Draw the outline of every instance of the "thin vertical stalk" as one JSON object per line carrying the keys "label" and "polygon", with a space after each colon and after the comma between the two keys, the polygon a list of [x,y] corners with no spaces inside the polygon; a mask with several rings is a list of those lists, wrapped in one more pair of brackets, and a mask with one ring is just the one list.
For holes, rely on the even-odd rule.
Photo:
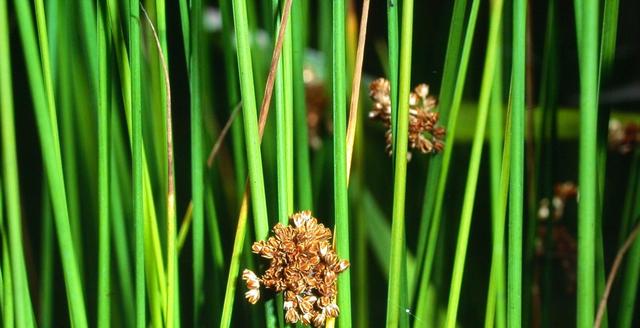
{"label": "thin vertical stalk", "polygon": [[576,6],[576,16],[580,26],[577,37],[579,46],[580,88],[580,134],[579,171],[580,201],[578,205],[578,261],[577,284],[577,327],[592,327],[595,314],[595,253],[596,235],[595,226],[596,222],[597,182],[597,129],[598,109],[597,105],[598,83],[598,2],[594,0],[585,0]]}
{"label": "thin vertical stalk", "polygon": [[[494,319],[496,327],[506,328],[504,293],[504,276],[500,274],[504,271],[504,233],[505,215],[502,204],[506,204],[506,196],[502,198],[501,180],[502,154],[508,147],[503,147],[503,131],[504,117],[502,103],[502,67],[499,62],[495,68],[496,70],[493,83],[491,98],[490,111],[488,119],[490,140],[489,139],[491,205],[492,227],[492,258],[489,285],[489,292],[487,300],[487,308],[485,318],[485,328],[494,327]],[[496,58],[502,58],[502,39],[499,34],[496,46]],[[497,5],[497,1],[492,1],[492,7]]]}
{"label": "thin vertical stalk", "polygon": [[[496,187],[498,200],[495,205],[495,222],[493,222],[493,231],[494,231],[489,293],[485,323],[485,328],[494,327],[494,322],[496,327],[507,327],[506,319],[505,288],[506,283],[505,278],[505,262],[504,258],[505,246],[504,242],[508,192],[509,192],[510,170],[511,132],[509,124],[505,127],[504,140],[499,176]],[[507,112],[507,121],[509,121],[511,112]]]}
{"label": "thin vertical stalk", "polygon": [[412,38],[413,34],[413,0],[403,1],[401,45],[400,54],[399,84],[396,130],[397,134],[394,146],[395,159],[394,164],[394,189],[391,240],[388,295],[387,306],[387,326],[395,327],[406,322],[401,316],[400,309],[407,307],[406,290],[406,270],[401,269],[404,262],[403,255],[405,251],[405,207],[408,131],[409,112],[408,114],[411,73]]}
{"label": "thin vertical stalk", "polygon": [[[13,283],[11,288],[7,288],[6,293],[12,295],[12,306],[15,313],[15,322],[17,326],[28,327],[33,326],[33,321],[31,317],[32,307],[30,296],[22,241],[22,235],[19,178],[15,134],[11,65],[9,31],[8,25],[7,4],[6,0],[0,0],[0,72],[0,121],[2,144],[2,171],[4,191],[6,195],[6,206],[8,233],[8,248],[3,245],[3,250],[8,249],[10,259],[5,257],[6,250],[3,254],[3,269],[11,269],[11,272],[4,271],[5,285],[8,281]],[[7,319],[11,316],[5,312],[3,319]],[[5,237],[3,231],[3,243]]]}
{"label": "thin vertical stalk", "polygon": [[40,279],[39,312],[39,323],[43,326],[51,326],[53,322],[54,288],[53,284],[54,274],[54,249],[55,251],[54,238],[53,221],[51,203],[48,186],[45,179],[42,189],[42,210],[41,253]]}
{"label": "thin vertical stalk", "polygon": [[191,99],[190,103],[191,135],[191,166],[193,210],[193,269],[194,325],[199,326],[199,309],[203,298],[202,294],[204,270],[204,162],[202,142],[203,135],[201,106],[202,102],[201,50],[202,30],[202,10],[203,5],[201,0],[195,0],[191,2],[190,24],[190,35],[189,72]]}
{"label": "thin vertical stalk", "polygon": [[[113,242],[113,248],[119,284],[119,291],[123,316],[122,322],[124,326],[133,327],[135,320],[135,302],[132,272],[131,268],[132,264],[130,257],[129,237],[125,227],[125,207],[128,207],[125,201],[131,198],[131,189],[127,187],[131,186],[131,178],[128,171],[125,152],[126,147],[121,135],[120,128],[117,124],[111,124],[112,129],[111,134],[112,139],[111,148],[110,172],[111,212],[110,210]],[[112,85],[111,118],[111,122],[119,122],[118,108],[116,107],[115,87]],[[113,286],[111,290],[116,290]]]}
{"label": "thin vertical stalk", "polygon": [[308,5],[308,0],[297,0],[292,5],[292,16],[291,14],[293,34],[292,40],[293,44],[293,50],[292,54],[293,58],[293,98],[294,104],[293,108],[295,159],[295,181],[297,188],[297,208],[304,209],[313,209],[309,145],[308,127],[307,120],[307,110],[305,96],[305,87],[303,75],[303,66],[305,50],[307,43],[306,31],[307,27],[305,24],[308,14],[305,10]]}
{"label": "thin vertical stalk", "polygon": [[[334,162],[333,169],[335,220],[335,240],[337,253],[343,258],[349,258],[349,229],[346,150],[346,117],[347,111],[346,60],[346,37],[345,26],[346,20],[345,1],[334,1],[332,11],[333,25],[332,30],[333,68],[332,83],[333,99],[332,97],[334,132],[333,140]],[[341,274],[338,280],[338,305],[341,310],[338,320],[340,327],[347,327],[351,325],[351,302],[350,271],[348,270]]]}
{"label": "thin vertical stalk", "polygon": [[398,86],[399,49],[399,38],[398,15],[399,0],[387,0],[387,26],[389,66],[390,95],[391,103],[391,122],[393,145],[395,146],[396,142],[395,139],[397,127]]}
{"label": "thin vertical stalk", "polygon": [[[277,171],[277,176],[278,222],[286,225],[288,221],[288,216],[293,210],[293,183],[292,179],[293,149],[293,122],[292,65],[292,41],[291,26],[287,26],[285,32],[282,49],[282,54],[278,65],[275,86],[276,139],[276,149],[277,159],[276,163]],[[273,33],[276,39],[279,32],[280,22],[284,5],[284,1],[273,0],[272,8],[273,17],[276,17]]]}
{"label": "thin vertical stalk", "polygon": [[2,181],[0,181],[0,241],[2,248],[0,279],[1,288],[0,292],[2,295],[0,305],[2,309],[2,316],[3,324],[8,327],[13,327],[15,324],[14,301],[12,271],[11,267],[9,249],[6,235],[4,227],[3,208]]}
{"label": "thin vertical stalk", "polygon": [[[224,59],[226,71],[226,86],[228,89],[228,105],[233,106],[240,101],[240,97],[238,87],[238,79],[237,66],[235,63],[235,56],[233,47],[234,39],[232,31],[233,23],[233,18],[230,6],[230,0],[220,1],[220,8],[222,15],[222,34],[224,47],[223,48]],[[242,130],[242,119],[240,118],[233,121],[231,130],[232,150],[233,155],[238,199],[237,204],[241,201],[246,173],[246,167],[244,149],[244,138]]]}
{"label": "thin vertical stalk", "polygon": [[134,215],[135,265],[136,327],[141,328],[146,327],[145,282],[145,237],[143,171],[143,144],[142,121],[141,76],[141,59],[140,36],[140,8],[139,0],[129,0],[129,41],[131,92],[132,151],[133,181],[133,199]]}
{"label": "thin vertical stalk", "polygon": [[98,74],[97,89],[98,101],[98,169],[99,173],[98,182],[99,211],[98,270],[98,301],[97,327],[110,327],[111,309],[110,291],[111,287],[110,256],[110,215],[109,211],[110,203],[109,169],[110,165],[110,114],[109,93],[108,89],[110,84],[108,72],[108,62],[107,33],[105,26],[106,11],[104,11],[104,2],[98,2],[97,7]]}
{"label": "thin vertical stalk", "polygon": [[260,146],[260,139],[258,133],[255,93],[253,82],[253,72],[251,60],[251,52],[249,42],[249,34],[247,17],[246,12],[246,0],[233,0],[233,7],[234,21],[236,29],[236,40],[238,52],[238,65],[241,78],[240,82],[243,107],[243,114],[249,172],[250,186],[256,239],[259,240],[265,239],[268,234],[268,225],[266,203]]}
{"label": "thin vertical stalk", "polygon": [[511,152],[511,167],[509,205],[508,245],[507,307],[507,321],[508,327],[520,327],[522,312],[522,269],[523,209],[524,187],[524,143],[525,87],[525,66],[526,14],[526,0],[515,0],[513,7],[513,60],[511,88],[512,96],[512,104],[511,129],[512,133]]}

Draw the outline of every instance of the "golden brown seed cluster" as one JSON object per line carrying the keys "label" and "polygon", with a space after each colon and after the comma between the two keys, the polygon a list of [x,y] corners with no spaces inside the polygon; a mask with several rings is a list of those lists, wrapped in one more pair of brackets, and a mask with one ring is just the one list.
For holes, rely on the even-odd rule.
{"label": "golden brown seed cluster", "polygon": [[[437,101],[435,97],[429,94],[429,87],[425,84],[420,84],[410,93],[409,106],[409,129],[408,144],[410,149],[416,149],[425,154],[432,153],[439,153],[444,147],[443,139],[445,135],[445,129],[437,125],[440,113],[433,111],[437,105]],[[390,87],[389,81],[383,78],[378,78],[371,83],[369,87],[370,91],[369,94],[374,103],[374,107],[369,114],[369,118],[382,121],[387,129],[385,134],[386,140],[386,150],[391,156],[393,142],[391,124],[391,110]],[[410,150],[408,153],[408,159],[412,158]]]}
{"label": "golden brown seed cluster", "polygon": [[627,154],[631,152],[640,145],[640,125],[633,123],[633,122],[625,124],[617,120],[613,119],[609,123],[609,137],[608,135],[609,148],[621,154]]}
{"label": "golden brown seed cluster", "polygon": [[336,318],[339,314],[339,309],[336,303],[337,287],[336,289],[337,275],[349,267],[349,261],[339,259],[331,243],[332,234],[331,230],[318,223],[316,218],[312,217],[310,211],[304,211],[291,215],[288,227],[278,223],[273,229],[274,236],[270,237],[267,241],[257,241],[252,246],[252,251],[266,259],[270,260],[270,266],[260,278],[252,270],[245,269],[243,274],[248,290],[244,295],[250,303],[254,304],[261,298],[259,289],[261,285],[278,292],[284,292],[284,302],[285,318],[288,323],[295,323],[299,321],[306,325],[322,326],[327,318]]}

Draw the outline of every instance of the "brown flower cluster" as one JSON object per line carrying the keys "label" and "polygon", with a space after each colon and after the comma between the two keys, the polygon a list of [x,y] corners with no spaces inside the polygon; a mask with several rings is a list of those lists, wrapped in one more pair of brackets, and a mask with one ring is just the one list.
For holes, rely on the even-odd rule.
{"label": "brown flower cluster", "polygon": [[[439,118],[439,113],[434,110],[437,105],[437,99],[433,96],[429,94],[429,86],[425,84],[420,84],[415,87],[414,91],[410,93],[409,106],[409,129],[408,144],[410,149],[416,149],[425,154],[432,153],[439,153],[444,147],[443,141],[445,134],[445,129],[437,125]],[[387,129],[385,134],[386,140],[386,150],[391,156],[393,142],[391,124],[391,110],[390,87],[389,81],[383,78],[378,78],[371,83],[369,87],[369,94],[374,103],[374,107],[369,114],[369,118],[382,121]],[[408,153],[408,159],[412,158],[410,150]]]}
{"label": "brown flower cluster", "polygon": [[618,120],[612,119],[609,123],[609,131],[608,140],[610,149],[614,150],[621,154],[627,154],[631,152],[640,145],[640,125],[631,122],[631,123],[624,124]]}
{"label": "brown flower cluster", "polygon": [[336,304],[337,288],[337,275],[349,267],[349,261],[339,259],[331,243],[332,234],[331,230],[318,223],[316,218],[312,217],[310,211],[304,211],[291,215],[288,227],[278,223],[273,229],[274,236],[270,237],[267,241],[257,241],[252,246],[252,251],[266,259],[270,260],[270,266],[260,278],[252,270],[245,269],[243,274],[248,290],[244,295],[250,303],[255,304],[260,298],[260,285],[275,291],[284,293],[284,302],[285,318],[288,323],[295,323],[299,321],[306,325],[322,326],[327,318],[336,318],[339,314],[339,309]]}

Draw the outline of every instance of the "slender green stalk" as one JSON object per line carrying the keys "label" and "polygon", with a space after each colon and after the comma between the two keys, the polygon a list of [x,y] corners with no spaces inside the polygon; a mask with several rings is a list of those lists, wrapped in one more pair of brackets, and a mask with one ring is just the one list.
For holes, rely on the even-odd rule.
{"label": "slender green stalk", "polygon": [[[260,137],[258,127],[254,82],[250,44],[249,26],[247,17],[246,0],[232,0],[236,37],[236,45],[238,60],[238,69],[240,73],[240,85],[243,108],[243,114],[250,187],[253,212],[255,239],[260,240],[265,240],[268,234],[269,227],[267,215],[267,211],[260,144]],[[271,316],[272,302],[267,302],[265,306],[269,319]],[[274,324],[274,320],[268,320],[269,327]],[[226,315],[223,309],[223,317]]]}
{"label": "slender green stalk", "polygon": [[303,63],[307,41],[306,30],[307,28],[304,23],[308,17],[307,9],[308,5],[308,0],[299,0],[292,3],[292,16],[291,14],[293,35],[292,39],[293,45],[293,65],[292,69],[293,79],[293,99],[294,103],[293,110],[294,137],[295,157],[295,181],[297,188],[297,208],[302,209],[312,209],[313,205],[309,147],[309,141],[307,119],[307,112],[305,96],[305,88],[303,74]]}
{"label": "slender green stalk", "polygon": [[[282,48],[282,55],[278,64],[275,86],[276,141],[277,190],[278,208],[278,222],[286,225],[288,221],[288,216],[293,210],[293,203],[292,199],[293,195],[293,183],[291,176],[292,171],[290,166],[293,162],[292,144],[293,144],[292,134],[293,124],[292,115],[293,111],[292,84],[292,69],[291,65],[292,49],[292,42],[291,27],[287,25]],[[272,12],[277,24],[274,24],[273,35],[277,38],[280,26],[281,10],[284,6],[284,1],[273,0],[272,5]]]}
{"label": "slender green stalk", "polygon": [[251,194],[256,240],[265,240],[269,230],[268,225],[261,155],[257,119],[255,93],[253,82],[253,72],[251,60],[251,52],[249,44],[249,34],[246,10],[246,0],[233,0],[233,7],[234,21],[236,29],[236,40],[238,52],[238,65],[241,78],[240,81],[243,106],[243,114],[249,172]]}
{"label": "slender green stalk", "polygon": [[[110,212],[113,242],[113,248],[119,284],[119,291],[123,318],[122,322],[124,326],[134,327],[135,317],[135,299],[134,295],[132,262],[130,258],[130,253],[129,240],[125,226],[125,207],[129,208],[125,202],[131,198],[131,188],[126,188],[132,185],[125,152],[125,147],[118,124],[112,124],[111,137],[112,135],[110,170],[110,183],[111,201],[112,207]],[[119,117],[115,99],[115,86],[112,90],[112,95],[111,122],[119,122]]]}
{"label": "slender green stalk", "polygon": [[[2,180],[0,178],[0,241],[2,248],[2,254],[0,260],[0,308],[3,324],[9,327],[13,327],[15,323],[14,319],[13,298],[13,286],[11,272],[10,255],[8,249],[7,239],[5,231],[2,184]],[[0,9],[0,14],[2,14],[2,9]],[[1,27],[0,32],[2,32]]]}
{"label": "slender green stalk", "polygon": [[231,326],[232,313],[236,292],[236,283],[238,278],[239,272],[240,259],[242,255],[246,232],[246,228],[248,205],[248,198],[246,192],[241,204],[240,209],[231,257],[231,262],[229,266],[229,276],[227,281],[220,327],[227,328]]}
{"label": "slender green stalk", "polygon": [[193,288],[194,306],[193,310],[194,325],[199,326],[199,309],[203,299],[202,293],[204,272],[204,165],[204,159],[202,143],[202,114],[201,110],[202,96],[201,54],[202,26],[202,0],[195,0],[191,2],[190,27],[190,41],[189,66],[191,98],[191,165],[193,212],[193,277],[194,281]]}
{"label": "slender green stalk", "polygon": [[[501,177],[501,167],[508,167],[507,163],[502,163],[502,157],[510,158],[502,155],[509,150],[510,145],[503,146],[503,129],[504,119],[502,100],[502,66],[497,63],[492,89],[490,111],[488,119],[490,140],[489,139],[490,165],[491,210],[492,222],[492,256],[485,324],[486,328],[494,327],[494,321],[496,327],[502,328],[506,327],[506,309],[504,298],[505,287],[504,272],[504,231],[507,191],[502,192],[501,183],[505,181]],[[498,35],[496,54],[497,58],[501,58],[502,52],[501,39]],[[491,6],[496,6],[498,1],[493,1]],[[504,143],[508,143],[506,137]]]}
{"label": "slender green stalk", "polygon": [[[33,326],[31,298],[28,289],[28,280],[24,258],[24,253],[22,241],[22,235],[19,180],[15,134],[11,64],[7,8],[7,0],[0,0],[0,69],[3,73],[0,76],[0,117],[2,145],[2,174],[4,181],[4,189],[6,193],[6,207],[8,231],[8,243],[10,247],[3,245],[3,249],[9,251],[10,259],[5,256],[7,251],[3,251],[3,264],[5,283],[13,281],[12,288],[6,288],[6,292],[11,298],[12,302],[6,301],[7,309],[15,309],[15,322],[17,326],[28,327]],[[12,318],[6,311],[3,316],[3,320]],[[3,243],[5,238],[3,231]],[[10,268],[11,272],[5,270]]]}
{"label": "slender green stalk", "polygon": [[396,143],[397,117],[398,95],[398,78],[399,56],[399,38],[398,15],[399,0],[387,0],[387,26],[388,48],[388,61],[390,86],[391,108],[392,115],[391,118],[391,122],[393,141],[394,146]]}
{"label": "slender green stalk", "polygon": [[579,48],[580,78],[581,95],[580,100],[580,138],[579,171],[580,199],[578,206],[578,250],[577,295],[577,327],[591,327],[595,316],[595,236],[597,189],[597,170],[596,166],[597,126],[598,109],[597,105],[598,83],[598,37],[597,33],[598,17],[598,3],[594,0],[585,0],[576,7],[576,19],[580,22],[577,36]]}
{"label": "slender green stalk", "polygon": [[51,326],[53,322],[54,288],[53,289],[54,269],[54,252],[55,248],[53,236],[54,232],[52,211],[48,185],[44,180],[42,190],[42,214],[41,251],[42,257],[40,271],[40,278],[39,317],[39,323],[43,326]]}
{"label": "slender green stalk", "polygon": [[2,192],[2,181],[0,181],[0,241],[2,244],[1,273],[0,278],[2,298],[0,304],[2,311],[2,316],[3,324],[8,327],[13,327],[15,324],[13,285],[12,273],[8,243],[4,227]]}
{"label": "slender green stalk", "polygon": [[131,100],[132,143],[133,179],[134,234],[135,245],[134,249],[136,304],[136,327],[141,328],[146,326],[145,283],[145,246],[144,198],[143,179],[143,144],[142,121],[141,76],[140,19],[139,0],[129,0],[129,40]]}
{"label": "slender green stalk", "polygon": [[403,2],[401,43],[400,54],[399,85],[397,115],[397,135],[394,146],[395,159],[394,164],[394,188],[391,242],[388,295],[387,306],[387,326],[395,327],[401,324],[406,325],[406,317],[400,314],[400,309],[408,307],[406,296],[406,276],[402,277],[403,254],[405,247],[405,205],[408,133],[408,125],[409,115],[408,111],[411,76],[411,66],[413,23],[413,0]]}
{"label": "slender green stalk", "polygon": [[[334,132],[333,141],[334,160],[333,170],[335,218],[335,240],[337,252],[341,258],[349,258],[349,225],[346,150],[346,115],[347,111],[346,60],[346,39],[345,24],[346,18],[345,1],[334,1],[332,11],[333,19],[332,34],[333,54],[332,96]],[[338,279],[338,305],[341,311],[338,321],[341,327],[351,326],[351,300],[350,271],[348,270],[340,275]]]}
{"label": "slender green stalk", "polygon": [[[423,292],[418,295],[416,317],[425,317],[428,310],[431,306],[428,304],[426,295],[433,269],[433,261],[440,232],[440,224],[442,220],[442,212],[444,201],[447,180],[454,143],[456,136],[456,126],[466,79],[468,65],[475,32],[475,28],[479,7],[479,0],[473,0],[469,16],[469,21],[465,33],[461,56],[455,81],[455,86],[452,97],[450,115],[447,124],[447,140],[442,156],[442,170],[439,177],[435,198],[435,202],[427,244],[424,253],[423,270],[420,280],[419,290]],[[458,14],[460,9],[464,14],[464,8],[461,9],[456,8],[454,13]],[[453,47],[453,40],[450,40],[449,48]],[[455,70],[452,66],[451,70]]]}
{"label": "slender green stalk", "polygon": [[[185,54],[185,58],[189,59],[191,51],[190,47],[191,45],[191,25],[189,17],[190,14],[189,7],[190,2],[186,0],[178,0],[180,17],[181,26],[183,43]],[[190,65],[187,60],[187,70],[190,71]]]}
{"label": "slender green stalk", "polygon": [[[220,8],[222,15],[222,20],[223,50],[225,66],[227,70],[225,75],[227,79],[228,97],[228,104],[233,106],[240,101],[238,82],[237,66],[235,62],[235,56],[233,47],[234,41],[232,30],[233,24],[233,18],[230,6],[230,0],[220,1]],[[235,174],[237,193],[237,205],[241,201],[246,174],[246,164],[244,150],[244,138],[242,130],[242,118],[233,121],[231,134],[233,159]]]}
{"label": "slender green stalk", "polygon": [[522,242],[524,183],[524,135],[525,95],[525,60],[526,20],[526,0],[515,0],[513,7],[513,61],[511,86],[512,98],[512,104],[511,129],[512,133],[511,154],[511,167],[509,205],[509,229],[507,292],[507,317],[508,327],[517,327],[521,326],[522,308]]}
{"label": "slender green stalk", "polygon": [[465,190],[459,231],[451,283],[446,323],[446,327],[455,327],[462,283],[466,254],[470,231],[481,159],[484,142],[486,125],[492,88],[496,71],[497,57],[497,46],[501,23],[503,0],[497,0],[491,10],[489,33],[484,69],[479,102],[476,130],[472,146],[469,168]]}
{"label": "slender green stalk", "polygon": [[110,138],[110,108],[108,63],[107,34],[104,17],[107,15],[103,7],[103,3],[98,3],[97,10],[98,66],[98,97],[98,155],[99,175],[98,179],[99,213],[98,286],[98,317],[97,327],[110,327],[111,309],[111,295],[110,248],[110,188],[109,184],[110,150],[109,144]]}
{"label": "slender green stalk", "polygon": [[[494,321],[496,327],[507,327],[506,320],[505,287],[506,283],[505,278],[505,264],[504,255],[505,251],[504,234],[505,228],[509,188],[510,174],[510,168],[511,134],[510,125],[507,124],[504,135],[504,142],[498,182],[496,186],[498,190],[498,198],[494,224],[493,226],[494,232],[491,269],[490,278],[489,295],[487,305],[487,316],[485,319],[485,328],[494,327]],[[510,110],[507,114],[507,121],[509,121],[511,113]]]}
{"label": "slender green stalk", "polygon": [[[82,287],[77,258],[73,246],[73,241],[71,233],[61,160],[57,125],[54,121],[55,105],[52,92],[46,92],[46,85],[50,85],[50,81],[45,84],[45,78],[50,79],[50,75],[44,75],[42,68],[44,63],[48,64],[48,59],[43,59],[42,63],[38,53],[30,5],[23,1],[16,1],[15,5],[25,56],[37,123],[45,169],[51,191],[61,257],[66,286],[72,324],[77,327],[87,327],[87,321]],[[43,50],[43,57],[48,57],[47,50]],[[40,45],[41,50],[46,47],[46,42]],[[26,321],[22,323],[31,325]]]}

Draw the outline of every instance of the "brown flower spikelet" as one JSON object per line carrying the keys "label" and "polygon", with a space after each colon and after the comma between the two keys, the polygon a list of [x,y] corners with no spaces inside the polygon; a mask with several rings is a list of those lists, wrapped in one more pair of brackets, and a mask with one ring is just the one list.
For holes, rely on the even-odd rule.
{"label": "brown flower spikelet", "polygon": [[278,292],[284,292],[284,304],[285,318],[288,323],[295,323],[299,321],[306,325],[323,326],[327,318],[339,316],[339,309],[336,304],[337,288],[337,275],[349,268],[349,262],[338,258],[331,243],[332,234],[331,230],[318,223],[316,218],[312,217],[310,210],[293,214],[289,219],[291,225],[285,226],[279,223],[272,228],[274,235],[265,241],[257,241],[252,246],[252,251],[262,257],[270,260],[270,265],[260,278],[252,270],[245,269],[242,276],[245,281],[248,290],[245,296],[250,303],[254,304],[259,300],[260,294],[259,289],[261,285]]}
{"label": "brown flower spikelet", "polygon": [[[441,152],[444,147],[444,143],[445,129],[437,125],[439,118],[439,113],[434,111],[437,105],[437,101],[435,97],[429,94],[429,87],[425,84],[420,84],[410,93],[409,106],[409,126],[408,145],[410,149],[416,149],[421,152],[427,154],[431,153],[433,154]],[[369,94],[374,103],[373,109],[369,113],[369,118],[372,119],[382,121],[387,129],[385,134],[386,140],[386,151],[391,155],[393,142],[391,124],[391,110],[390,87],[389,81],[383,78],[378,78],[371,83],[369,87]],[[407,157],[411,159],[411,152],[409,151]]]}

